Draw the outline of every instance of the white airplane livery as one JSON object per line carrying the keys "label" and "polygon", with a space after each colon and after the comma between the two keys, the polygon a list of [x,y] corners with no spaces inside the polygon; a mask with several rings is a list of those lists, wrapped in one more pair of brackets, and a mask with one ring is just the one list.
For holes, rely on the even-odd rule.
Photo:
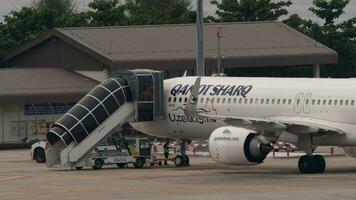
{"label": "white airplane livery", "polygon": [[[322,155],[313,155],[314,146],[337,146],[344,147],[346,153],[350,156],[356,158],[356,80],[352,79],[273,78],[206,77],[182,77],[165,80],[164,85],[165,111],[166,117],[162,121],[130,123],[134,128],[144,133],[155,136],[162,137],[186,139],[205,138],[209,140],[209,149],[212,159],[220,163],[239,165],[252,165],[261,164],[272,149],[271,143],[281,141],[295,144],[305,151],[306,155],[301,157],[298,166],[301,173],[321,173],[325,171],[325,161]],[[180,156],[181,162],[189,162],[189,158]]]}

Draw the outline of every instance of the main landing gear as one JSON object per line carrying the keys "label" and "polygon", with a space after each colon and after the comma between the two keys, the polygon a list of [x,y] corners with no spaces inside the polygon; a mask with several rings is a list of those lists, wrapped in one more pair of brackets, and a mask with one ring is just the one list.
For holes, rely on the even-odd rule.
{"label": "main landing gear", "polygon": [[189,165],[190,161],[189,156],[186,155],[186,146],[188,142],[187,140],[181,140],[183,141],[178,141],[178,142],[180,146],[180,150],[179,154],[174,157],[174,164],[178,167],[190,166]]}
{"label": "main landing gear", "polygon": [[313,155],[313,137],[310,133],[309,135],[300,135],[298,138],[298,146],[305,151],[307,155],[300,157],[298,164],[299,171],[302,173],[307,174],[324,173],[326,168],[326,165],[324,157],[320,155]]}

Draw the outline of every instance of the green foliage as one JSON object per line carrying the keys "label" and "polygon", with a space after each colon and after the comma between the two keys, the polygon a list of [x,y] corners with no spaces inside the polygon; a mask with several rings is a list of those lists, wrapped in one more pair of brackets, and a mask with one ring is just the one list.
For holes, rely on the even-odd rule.
{"label": "green foliage", "polygon": [[327,77],[340,77],[338,78],[355,76],[356,62],[356,17],[340,23],[334,23],[341,15],[349,2],[349,0],[314,0],[314,6],[308,10],[310,10],[317,16],[324,21],[323,26],[310,20],[304,20],[297,15],[293,15],[283,22],[334,50],[339,54],[339,63],[336,65],[328,65],[322,68],[322,76]]}
{"label": "green foliage", "polygon": [[126,25],[127,23],[127,18],[125,14],[126,10],[126,6],[122,4],[119,0],[94,0],[93,2],[89,3],[89,7],[91,10],[86,13],[89,21],[89,24],[93,26],[111,26]]}
{"label": "green foliage", "polygon": [[289,0],[287,1],[273,2],[270,0],[222,0],[221,2],[217,0],[212,0],[210,3],[217,6],[217,10],[216,13],[217,17],[209,16],[208,19],[214,22],[230,22],[253,21],[274,21],[278,19],[282,16],[288,14],[287,8],[292,4]]}
{"label": "green foliage", "polygon": [[173,24],[190,23],[195,21],[195,11],[192,11],[191,6],[191,2],[188,0],[128,0],[126,4],[128,11],[129,25],[138,25],[161,24]]}
{"label": "green foliage", "polygon": [[4,17],[4,22],[0,23],[0,59],[8,52],[30,40],[37,37],[41,34],[55,27],[59,27],[78,26],[84,23],[84,20],[80,19],[80,14],[75,13],[75,7],[70,0],[40,0],[42,1],[35,2],[33,6],[29,7],[24,7],[18,11],[12,11],[8,15]]}

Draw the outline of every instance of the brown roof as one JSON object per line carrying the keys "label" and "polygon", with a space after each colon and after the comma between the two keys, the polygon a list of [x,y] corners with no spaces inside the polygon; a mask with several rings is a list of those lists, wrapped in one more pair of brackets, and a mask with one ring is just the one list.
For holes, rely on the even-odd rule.
{"label": "brown roof", "polygon": [[[123,27],[105,27],[83,28],[66,28],[56,29],[50,32],[46,35],[24,46],[8,56],[7,60],[34,46],[45,39],[55,35],[75,47],[87,53],[109,66],[121,68],[136,67],[153,67],[158,68],[181,67],[191,67],[195,66],[196,47],[196,28],[194,24],[186,25],[133,26]],[[207,66],[216,66],[217,44],[216,32],[218,26],[223,26],[223,37],[221,42],[224,67],[269,66],[297,65],[320,64],[332,64],[337,63],[337,53],[323,45],[313,40],[280,22],[251,22],[247,23],[239,23],[205,24],[205,54]]]}
{"label": "brown roof", "polygon": [[49,69],[28,69],[12,68],[10,69],[0,69],[0,102],[5,103],[3,102],[13,103],[17,101],[30,103],[33,102],[49,102],[74,101],[79,99],[99,83],[94,80],[71,71],[53,68]]}

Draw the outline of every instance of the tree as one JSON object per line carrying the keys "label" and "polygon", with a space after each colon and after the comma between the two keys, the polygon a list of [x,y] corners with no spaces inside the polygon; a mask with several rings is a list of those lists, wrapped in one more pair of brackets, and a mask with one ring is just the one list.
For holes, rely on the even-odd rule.
{"label": "tree", "polygon": [[239,21],[237,22],[246,21],[274,21],[278,19],[282,16],[288,14],[287,8],[292,4],[289,0],[288,1],[272,2],[272,0],[222,0],[221,2],[217,0],[212,0],[210,3],[217,6],[217,10],[216,13],[217,17],[209,16],[208,19],[214,22],[234,22]]}
{"label": "tree", "polygon": [[20,10],[16,11],[12,11],[4,17],[4,21],[0,25],[0,61],[5,54],[28,41],[53,28],[57,27],[80,26],[86,24],[85,18],[79,13],[75,12],[75,6],[71,0],[43,0],[32,3],[34,4],[29,7],[24,7]]}
{"label": "tree", "polygon": [[191,2],[188,0],[128,0],[126,4],[128,11],[129,25],[137,25],[160,24],[175,24],[188,23],[195,22],[195,11],[192,11],[191,6]]}
{"label": "tree", "polygon": [[356,17],[339,23],[334,23],[344,12],[345,7],[349,4],[349,0],[313,0],[313,6],[309,10],[315,14],[318,17],[324,21],[324,24],[320,24],[309,20],[304,20],[297,15],[293,15],[283,22],[334,50],[339,54],[339,63],[336,65],[328,65],[322,69],[322,75],[326,77],[340,77],[338,78],[355,76],[356,62]]}
{"label": "tree", "polygon": [[93,2],[89,3],[89,7],[91,10],[87,12],[87,16],[89,21],[89,24],[95,26],[109,26],[126,25],[127,23],[127,18],[125,14],[126,10],[126,6],[122,4],[119,0],[94,0]]}

